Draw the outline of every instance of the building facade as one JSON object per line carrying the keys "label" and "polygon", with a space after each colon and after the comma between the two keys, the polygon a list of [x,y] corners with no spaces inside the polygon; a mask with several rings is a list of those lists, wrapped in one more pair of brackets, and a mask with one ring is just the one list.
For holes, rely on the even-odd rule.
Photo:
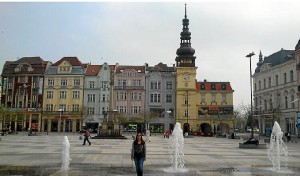
{"label": "building facade", "polygon": [[297,45],[296,43],[294,54],[296,60],[296,64],[297,80],[297,107],[296,126],[297,124],[296,128],[296,132],[299,138],[300,136],[300,111],[299,107],[300,97],[300,40],[299,38]]}
{"label": "building facade", "polygon": [[113,101],[114,110],[117,110],[119,113],[119,121],[122,125],[122,128],[127,131],[141,131],[145,129],[144,123],[145,121],[144,105],[145,101],[145,66],[132,66],[118,65],[114,74],[114,84]]}
{"label": "building facade", "polygon": [[45,73],[44,95],[43,114],[43,122],[42,131],[53,132],[76,132],[80,130],[83,124],[83,119],[84,109],[83,105],[84,87],[84,82],[85,70],[87,66],[86,64],[82,64],[77,57],[64,57],[49,67],[49,68]]}
{"label": "building facade", "polygon": [[196,126],[199,133],[200,131],[200,135],[208,135],[208,133],[217,134],[227,134],[232,132],[236,127],[234,122],[233,111],[233,90],[229,82],[209,82],[205,80],[202,82],[196,82],[197,92],[197,99],[196,103],[198,112],[198,116],[199,120]]}
{"label": "building facade", "polygon": [[175,95],[176,91],[176,78],[175,65],[169,68],[166,64],[160,63],[152,67],[146,63],[145,66],[146,71],[145,76],[146,85],[145,110],[145,119],[146,127],[151,131],[149,132],[162,133],[168,129],[173,131],[175,119],[176,99]]}
{"label": "building facade", "polygon": [[26,130],[40,131],[42,124],[42,116],[43,94],[44,73],[52,63],[48,61],[44,61],[41,57],[24,57],[15,61],[6,61],[3,68],[2,75],[2,79],[1,108],[2,113],[1,128],[6,130],[13,131],[21,131]]}
{"label": "building facade", "polygon": [[295,58],[293,54],[294,50],[287,50],[281,49],[281,50],[263,59],[261,51],[259,57],[259,61],[253,75],[253,86],[254,105],[253,110],[255,113],[254,117],[258,118],[260,133],[264,135],[270,131],[273,126],[276,120],[278,122],[283,132],[286,133],[289,131],[293,134],[297,133],[296,132],[295,123],[296,111],[298,107],[297,94],[297,83],[296,62]]}
{"label": "building facade", "polygon": [[110,89],[112,88],[110,83],[111,79],[115,70],[116,65],[108,65],[106,62],[102,65],[88,65],[85,75],[84,88],[84,97],[83,101],[84,107],[84,114],[83,118],[84,126],[90,129],[94,130],[99,128],[102,124],[104,117],[109,110],[110,94]]}

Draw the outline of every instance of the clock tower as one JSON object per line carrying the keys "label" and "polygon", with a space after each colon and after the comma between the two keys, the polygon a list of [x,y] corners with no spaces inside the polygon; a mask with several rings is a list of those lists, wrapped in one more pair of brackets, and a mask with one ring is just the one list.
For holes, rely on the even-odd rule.
{"label": "clock tower", "polygon": [[189,30],[189,19],[187,19],[187,15],[186,4],[185,5],[185,13],[184,18],[182,21],[183,28],[180,34],[180,48],[178,48],[176,52],[177,56],[175,60],[176,62],[176,122],[180,122],[183,128],[183,132],[190,132],[191,125],[197,116],[196,97],[196,72],[197,68],[195,65],[195,61],[196,57],[194,56],[195,50],[191,46],[191,33]]}

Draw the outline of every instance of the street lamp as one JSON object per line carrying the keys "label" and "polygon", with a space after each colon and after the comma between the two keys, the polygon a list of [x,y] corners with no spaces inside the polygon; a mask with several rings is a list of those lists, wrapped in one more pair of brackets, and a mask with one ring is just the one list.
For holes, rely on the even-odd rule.
{"label": "street lamp", "polygon": [[250,113],[251,117],[251,137],[249,138],[253,139],[254,138],[253,131],[253,108],[252,101],[253,103],[252,98],[252,72],[251,61],[251,57],[255,55],[253,51],[251,52],[253,53],[249,53],[249,54],[245,56],[249,58],[250,58],[250,85],[251,97],[250,101],[251,99],[251,115]]}
{"label": "street lamp", "polygon": [[62,113],[64,110],[65,109],[60,109],[58,110],[60,113],[60,118],[59,131],[60,133],[62,131],[61,127],[61,123],[63,122],[61,122],[62,118],[61,120]]}

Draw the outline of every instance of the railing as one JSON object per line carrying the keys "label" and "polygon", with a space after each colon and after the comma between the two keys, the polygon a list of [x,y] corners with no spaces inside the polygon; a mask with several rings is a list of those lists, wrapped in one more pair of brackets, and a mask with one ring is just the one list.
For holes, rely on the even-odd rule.
{"label": "railing", "polygon": [[143,90],[144,88],[144,86],[115,86],[115,88],[114,86],[115,90]]}

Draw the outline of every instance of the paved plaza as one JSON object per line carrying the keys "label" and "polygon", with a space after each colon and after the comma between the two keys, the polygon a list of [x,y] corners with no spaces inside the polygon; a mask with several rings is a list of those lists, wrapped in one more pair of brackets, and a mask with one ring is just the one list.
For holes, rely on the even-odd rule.
{"label": "paved plaza", "polygon": [[[128,139],[124,140],[119,139],[91,139],[92,145],[83,146],[78,134],[66,133],[51,133],[47,135],[40,133],[36,136],[29,136],[25,133],[20,133],[16,135],[1,136],[0,147],[0,176],[8,175],[53,176],[72,176],[121,175],[134,176],[133,164],[130,158],[130,152],[132,141],[130,134],[127,135]],[[184,155],[186,171],[179,173],[171,173],[167,171],[171,166],[168,145],[169,139],[161,137],[163,135],[151,135],[151,142],[147,142],[147,159],[144,164],[144,175],[149,176],[153,175],[158,176],[176,176],[183,175],[192,176],[196,175],[203,176],[249,176],[300,175],[300,143],[287,143],[289,155],[288,162],[288,168],[279,173],[273,172],[271,163],[267,157],[267,149],[238,149],[239,143],[243,141],[239,139],[233,139],[209,137],[195,137],[185,138],[184,151]],[[70,158],[71,156],[70,170],[66,172],[60,172],[62,160],[62,144],[64,136],[68,136],[70,144]],[[269,148],[269,143],[266,147]]]}

